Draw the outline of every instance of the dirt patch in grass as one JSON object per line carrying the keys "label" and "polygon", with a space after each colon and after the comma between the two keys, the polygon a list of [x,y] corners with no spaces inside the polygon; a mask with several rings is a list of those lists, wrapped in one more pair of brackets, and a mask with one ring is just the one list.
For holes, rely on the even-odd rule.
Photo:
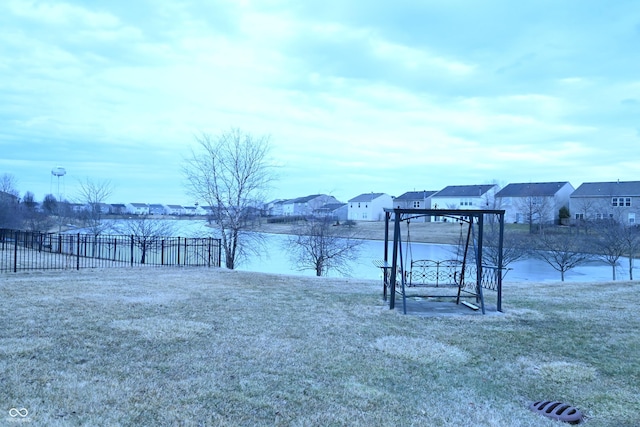
{"label": "dirt patch in grass", "polygon": [[620,304],[637,285],[632,283],[538,284],[506,286],[504,316],[416,317],[389,310],[382,300],[378,282],[237,272],[218,269],[148,268],[11,274],[2,276],[0,291],[0,393],[0,420],[11,423],[10,408],[26,408],[33,425],[205,425],[238,426],[414,425],[551,426],[558,425],[527,410],[527,404],[538,399],[558,399],[573,404],[587,413],[589,426],[633,426],[640,418],[640,398],[637,393],[640,346],[640,320],[633,306]]}

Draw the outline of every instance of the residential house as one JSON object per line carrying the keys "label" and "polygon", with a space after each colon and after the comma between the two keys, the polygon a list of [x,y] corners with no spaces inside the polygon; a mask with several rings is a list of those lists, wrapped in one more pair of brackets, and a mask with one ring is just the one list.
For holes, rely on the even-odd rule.
{"label": "residential house", "polygon": [[69,203],[69,206],[72,212],[76,213],[80,213],[84,211],[89,211],[88,205],[87,204],[79,203]]}
{"label": "residential house", "polygon": [[184,206],[183,209],[184,215],[190,216],[194,216],[197,215],[197,207],[195,206]]}
{"label": "residential house", "polygon": [[283,216],[311,216],[314,210],[328,203],[339,203],[339,201],[332,196],[321,194],[315,194],[285,201],[282,205],[283,209]]}
{"label": "residential house", "polygon": [[608,219],[613,219],[629,225],[636,225],[640,219],[640,181],[632,181],[618,182],[599,182],[583,183],[570,195],[570,211],[575,222]]}
{"label": "residential house", "polygon": [[559,223],[560,219],[559,214],[562,207],[569,207],[569,199],[575,188],[569,182],[526,183],[510,183],[495,194],[496,206],[505,210],[505,221],[512,223],[531,223],[541,224],[550,223]]}
{"label": "residential house", "polygon": [[127,210],[125,204],[119,203],[117,204],[111,204],[109,208],[109,213],[115,215],[120,215],[125,214]]}
{"label": "residential house", "polygon": [[[462,185],[448,186],[432,195],[431,198],[431,209],[489,209],[494,208],[495,199],[494,201],[495,193],[499,190],[499,186],[495,184],[487,184],[483,185]],[[431,220],[436,221],[447,221],[446,218],[436,216]]]}
{"label": "residential house", "polygon": [[149,205],[145,203],[126,203],[127,211],[129,214],[140,215],[148,215],[149,213]]}
{"label": "residential house", "polygon": [[163,215],[166,213],[165,206],[161,204],[149,204],[148,207],[150,216],[151,215]]}
{"label": "residential house", "polygon": [[365,193],[348,200],[348,220],[373,221],[381,221],[385,219],[384,208],[393,208],[393,199],[390,195],[383,193]]}
{"label": "residential house", "polygon": [[282,216],[283,214],[283,203],[287,200],[281,199],[275,199],[265,204],[264,208],[266,217],[267,216]]}
{"label": "residential house", "polygon": [[186,212],[183,206],[174,204],[170,204],[168,205],[164,205],[164,208],[167,215],[182,215]]}
{"label": "residential house", "polygon": [[[431,209],[431,196],[437,192],[435,191],[409,191],[393,199],[393,207],[407,209]],[[422,216],[415,219],[414,221],[421,222],[426,222],[430,221],[430,217]]]}
{"label": "residential house", "polygon": [[348,210],[347,203],[342,203],[329,203],[322,206],[313,211],[313,215],[317,217],[324,217],[329,218],[336,221],[343,221],[347,220],[348,216]]}
{"label": "residential house", "polygon": [[199,206],[198,209],[198,214],[201,215],[206,216],[209,218],[213,217],[214,212],[212,207],[210,206]]}

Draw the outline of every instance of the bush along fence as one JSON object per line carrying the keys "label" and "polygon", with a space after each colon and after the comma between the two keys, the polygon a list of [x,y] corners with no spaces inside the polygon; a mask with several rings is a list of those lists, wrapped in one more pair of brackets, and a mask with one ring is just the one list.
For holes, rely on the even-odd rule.
{"label": "bush along fence", "polygon": [[133,266],[137,265],[156,266],[196,266],[217,267],[221,266],[221,244],[219,239],[209,237],[200,238],[169,237],[122,235],[60,234],[0,229],[0,272],[13,272],[30,270],[100,268]]}

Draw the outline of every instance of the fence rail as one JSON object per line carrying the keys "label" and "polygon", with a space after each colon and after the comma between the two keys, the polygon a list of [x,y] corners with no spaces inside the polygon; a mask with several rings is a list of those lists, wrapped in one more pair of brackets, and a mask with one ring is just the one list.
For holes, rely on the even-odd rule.
{"label": "fence rail", "polygon": [[29,270],[97,268],[132,266],[136,265],[159,266],[196,266],[219,267],[221,262],[220,239],[210,238],[158,237],[117,235],[59,234],[0,229],[0,272],[13,272]]}

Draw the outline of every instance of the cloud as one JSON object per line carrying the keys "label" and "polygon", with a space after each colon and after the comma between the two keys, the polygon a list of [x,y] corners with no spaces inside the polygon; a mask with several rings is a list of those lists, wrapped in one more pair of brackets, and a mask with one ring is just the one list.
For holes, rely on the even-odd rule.
{"label": "cloud", "polygon": [[598,2],[517,4],[496,0],[476,4],[467,2],[347,2],[336,0],[237,2],[220,0],[208,2],[109,2],[98,6],[84,2],[11,1],[0,5],[0,97],[0,147],[6,155],[0,162],[0,169],[40,178],[20,180],[26,186],[48,181],[48,170],[59,162],[69,170],[69,181],[77,175],[112,176],[122,189],[114,197],[129,198],[139,194],[181,198],[180,160],[200,130],[217,134],[235,126],[256,134],[270,134],[282,178],[276,190],[291,197],[329,190],[345,199],[366,191],[385,191],[397,194],[413,188],[437,189],[453,183],[471,184],[489,181],[606,180],[617,170],[636,171],[628,163],[637,150],[638,57],[633,55],[639,39],[634,1],[622,1],[605,7]]}

